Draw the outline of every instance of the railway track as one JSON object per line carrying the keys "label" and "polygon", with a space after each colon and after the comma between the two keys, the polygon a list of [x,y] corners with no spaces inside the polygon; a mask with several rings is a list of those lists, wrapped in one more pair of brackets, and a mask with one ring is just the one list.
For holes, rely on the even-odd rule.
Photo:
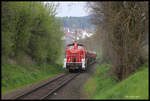
{"label": "railway track", "polygon": [[33,89],[33,90],[26,93],[17,97],[16,99],[45,99],[52,94],[57,90],[66,84],[71,80],[80,74],[78,73],[67,73],[63,75],[59,77],[58,77],[55,79],[37,88]]}

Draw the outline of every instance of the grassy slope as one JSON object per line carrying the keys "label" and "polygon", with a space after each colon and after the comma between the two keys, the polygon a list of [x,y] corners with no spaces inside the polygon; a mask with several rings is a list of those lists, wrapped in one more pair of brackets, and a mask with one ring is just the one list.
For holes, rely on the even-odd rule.
{"label": "grassy slope", "polygon": [[60,65],[60,67],[52,65],[50,65],[46,64],[45,67],[47,68],[43,69],[44,65],[43,66],[39,66],[33,65],[29,67],[25,66],[21,66],[13,64],[10,65],[6,64],[4,65],[2,65],[2,94],[4,94],[16,88],[31,84],[47,78],[50,77],[51,77],[62,72],[64,72],[64,71],[61,67]]}
{"label": "grassy slope", "polygon": [[97,69],[96,73],[95,71],[95,76],[91,77],[87,82],[84,87],[85,92],[88,97],[94,99],[148,99],[148,68],[144,68],[148,66],[147,65],[143,66],[142,69],[139,70],[135,73],[126,79],[119,83],[116,82],[114,78],[109,76],[106,74],[104,73],[108,71],[110,67],[104,64],[101,64]]}

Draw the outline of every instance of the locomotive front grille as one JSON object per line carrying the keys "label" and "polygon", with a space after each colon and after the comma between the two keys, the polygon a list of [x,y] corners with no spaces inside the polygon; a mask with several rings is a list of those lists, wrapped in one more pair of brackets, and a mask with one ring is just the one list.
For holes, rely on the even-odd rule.
{"label": "locomotive front grille", "polygon": [[74,56],[73,61],[74,62],[76,62],[76,58]]}
{"label": "locomotive front grille", "polygon": [[78,54],[72,54],[67,56],[70,58],[70,62],[79,62],[80,55]]}

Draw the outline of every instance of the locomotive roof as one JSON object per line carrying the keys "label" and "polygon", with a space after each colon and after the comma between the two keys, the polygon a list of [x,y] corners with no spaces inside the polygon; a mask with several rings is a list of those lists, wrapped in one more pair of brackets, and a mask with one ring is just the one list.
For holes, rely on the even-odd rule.
{"label": "locomotive roof", "polygon": [[[68,46],[70,46],[74,45],[75,42],[71,44],[66,45]],[[84,46],[83,44],[79,43],[77,43],[77,45]]]}

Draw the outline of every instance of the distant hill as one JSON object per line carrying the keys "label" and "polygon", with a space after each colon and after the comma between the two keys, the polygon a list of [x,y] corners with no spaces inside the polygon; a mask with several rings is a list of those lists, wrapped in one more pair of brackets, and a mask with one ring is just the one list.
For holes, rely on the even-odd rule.
{"label": "distant hill", "polygon": [[82,29],[86,30],[87,29],[93,31],[95,30],[95,25],[92,24],[91,20],[91,16],[85,16],[81,17],[58,17],[56,18],[61,19],[64,26],[64,27],[68,27],[74,30],[75,29]]}

